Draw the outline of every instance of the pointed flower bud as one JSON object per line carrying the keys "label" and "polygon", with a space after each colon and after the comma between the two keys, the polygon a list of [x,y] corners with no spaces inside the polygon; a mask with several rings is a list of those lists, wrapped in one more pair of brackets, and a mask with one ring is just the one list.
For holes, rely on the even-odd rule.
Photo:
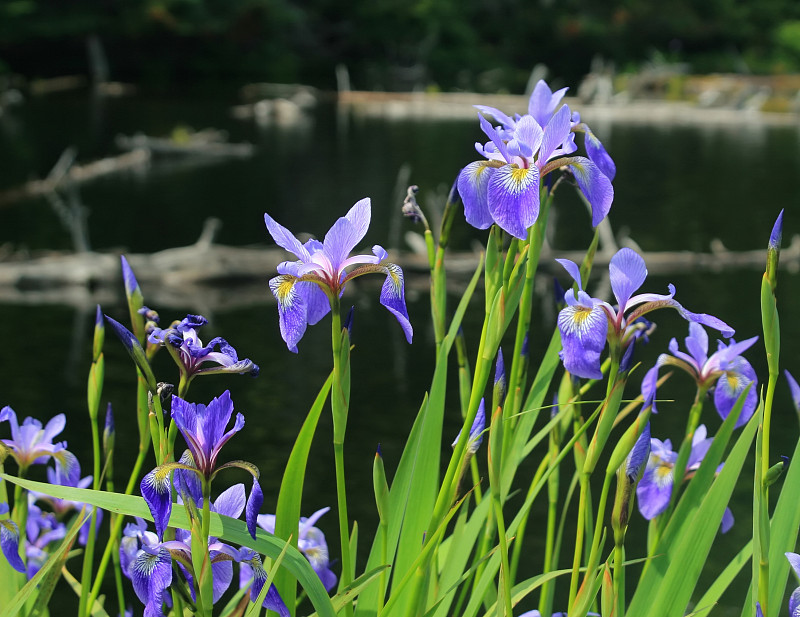
{"label": "pointed flower bud", "polygon": [[493,405],[495,408],[502,405],[504,401],[507,389],[507,384],[502,349],[498,348],[495,371],[493,393]]}
{"label": "pointed flower bud", "polygon": [[[482,398],[470,431],[467,451],[471,454],[475,454],[482,443],[486,420],[485,419],[485,406],[484,401]],[[460,437],[460,432],[455,439],[451,446],[454,447],[458,444]]]}
{"label": "pointed flower bud", "polygon": [[764,485],[767,487],[775,483],[782,475],[789,463],[789,457],[781,455],[782,461],[769,468],[764,478]]}
{"label": "pointed flower bud", "polygon": [[777,270],[781,245],[783,221],[783,211],[782,209],[776,220],[771,233],[769,241],[767,256],[766,275],[769,280],[774,292],[777,285]]}
{"label": "pointed flower bud", "polygon": [[93,342],[93,361],[96,363],[102,351],[104,340],[104,335],[105,331],[102,311],[100,305],[97,305]]}
{"label": "pointed flower bud", "polygon": [[157,391],[157,382],[147,359],[145,352],[136,336],[121,324],[112,318],[106,315],[105,318],[125,347],[144,377],[151,392]]}
{"label": "pointed flower bud", "polygon": [[115,424],[113,415],[112,404],[109,402],[107,406],[107,410],[103,434],[103,449],[105,458],[108,459],[109,455],[114,449],[115,435]]}

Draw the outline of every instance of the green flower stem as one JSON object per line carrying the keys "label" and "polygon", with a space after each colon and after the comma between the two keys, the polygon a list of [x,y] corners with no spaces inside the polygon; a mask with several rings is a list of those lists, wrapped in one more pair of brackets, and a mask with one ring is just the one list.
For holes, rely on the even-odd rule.
{"label": "green flower stem", "polygon": [[[352,582],[354,570],[350,549],[350,542],[344,464],[344,442],[349,402],[350,377],[349,362],[349,349],[343,349],[342,340],[348,340],[342,329],[338,297],[331,297],[333,370],[333,379],[331,393],[331,401],[333,420],[333,438],[340,540],[342,560],[342,569],[339,588],[344,588]],[[345,605],[345,614],[349,617],[354,613],[352,603],[348,601]]]}
{"label": "green flower stem", "polygon": [[[498,592],[501,594],[504,602],[504,613],[506,617],[513,617],[512,604],[512,589],[513,581],[511,575],[508,554],[508,542],[506,536],[506,528],[499,493],[494,492],[492,497],[496,520],[498,533],[501,559],[501,579]],[[500,615],[499,609],[498,605],[498,615]]]}
{"label": "green flower stem", "polygon": [[[101,458],[100,439],[98,424],[97,420],[99,403],[103,385],[103,355],[101,352],[91,366],[88,388],[88,401],[92,442],[93,462],[93,480],[92,487],[95,491],[100,489]],[[78,615],[84,615],[92,613],[87,608],[86,602],[89,591],[89,581],[91,580],[95,554],[97,509],[93,508],[90,520],[90,526],[84,553],[84,558],[81,577],[81,590]]]}
{"label": "green flower stem", "polygon": [[[108,540],[103,554],[99,563],[94,583],[87,601],[87,607],[93,606],[99,595],[101,585],[103,581],[109,560],[114,552],[118,553],[119,539],[125,517],[120,515],[113,518]],[[139,452],[132,471],[124,494],[130,495],[133,491],[140,474],[145,459],[147,455],[147,447],[145,443],[140,443]]]}
{"label": "green flower stem", "polygon": [[444,263],[445,252],[449,242],[450,233],[455,216],[455,207],[457,199],[455,191],[451,190],[446,201],[439,234],[439,240],[434,253],[433,244],[433,236],[430,230],[426,230],[425,237],[431,269],[431,309],[435,340],[437,351],[446,335],[446,271]]}
{"label": "green flower stem", "polygon": [[[511,428],[516,424],[521,400],[520,395],[524,386],[522,382],[524,378],[523,369],[526,364],[522,351],[525,340],[530,331],[531,312],[532,308],[535,277],[544,240],[552,193],[543,195],[538,219],[529,230],[528,237],[529,248],[527,260],[524,287],[520,301],[513,357],[509,376],[507,397],[504,407],[504,417],[507,421],[511,419]],[[509,438],[513,435],[512,431],[506,431]],[[510,445],[508,438],[505,447]]]}

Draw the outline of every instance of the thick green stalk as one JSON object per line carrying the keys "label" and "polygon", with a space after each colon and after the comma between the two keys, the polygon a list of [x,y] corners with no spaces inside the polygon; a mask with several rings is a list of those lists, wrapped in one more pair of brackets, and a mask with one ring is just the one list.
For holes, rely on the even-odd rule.
{"label": "thick green stalk", "polygon": [[[341,342],[350,340],[342,329],[338,298],[332,298],[332,331],[333,375],[331,401],[333,420],[333,439],[337,496],[337,503],[342,561],[342,572],[340,582],[340,589],[352,583],[354,570],[350,548],[349,525],[348,517],[344,462],[344,443],[349,403],[350,376],[349,361],[349,346],[345,350]],[[346,615],[350,617],[353,613],[352,603],[348,602],[345,606]]]}

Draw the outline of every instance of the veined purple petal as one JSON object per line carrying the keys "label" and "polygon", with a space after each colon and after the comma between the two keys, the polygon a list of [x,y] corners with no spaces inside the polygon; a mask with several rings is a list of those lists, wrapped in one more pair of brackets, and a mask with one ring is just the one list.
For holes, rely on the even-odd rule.
{"label": "veined purple petal", "polygon": [[290,351],[297,353],[297,344],[304,334],[307,326],[307,313],[303,295],[297,290],[296,278],[282,275],[272,278],[269,283],[270,288],[278,303],[280,329],[282,337]]}
{"label": "veined purple petal", "polygon": [[717,380],[714,393],[714,402],[720,416],[724,420],[728,415],[742,393],[748,385],[752,384],[747,394],[742,410],[734,428],[744,426],[753,414],[758,403],[757,386],[757,376],[749,361],[738,355],[730,365]]}
{"label": "veined purple petal", "polygon": [[640,288],[647,276],[647,269],[643,258],[630,248],[622,248],[610,260],[609,267],[611,287],[619,305],[620,313],[624,311],[634,292]]}
{"label": "veined purple petal", "polygon": [[614,162],[600,141],[587,126],[585,132],[585,140],[584,145],[589,158],[611,182],[616,175],[616,167]]}
{"label": "veined purple petal", "polygon": [[656,364],[648,371],[643,379],[641,387],[641,392],[643,399],[642,407],[652,406],[652,413],[657,413],[656,404],[656,393],[658,377],[658,371],[668,357],[665,353],[658,356]]}
{"label": "veined purple petal", "polygon": [[131,568],[133,586],[138,598],[145,604],[145,617],[163,616],[162,604],[164,592],[171,584],[172,578],[171,555],[166,548],[161,547],[151,551],[146,548],[140,551]]}
{"label": "veined purple petal", "polygon": [[[250,593],[250,597],[252,602],[256,601],[268,577],[267,573],[263,568],[260,558],[257,554],[251,553],[249,559],[243,559],[240,569],[240,585],[246,584],[247,580],[252,576],[252,584]],[[267,593],[262,606],[268,609],[276,612],[282,617],[290,617],[290,613],[274,585],[271,585]]]}
{"label": "veined purple petal", "polygon": [[219,495],[212,505],[213,511],[234,518],[238,518],[245,509],[246,501],[246,494],[244,484],[238,483],[229,488]]}
{"label": "veined purple petal", "polygon": [[686,347],[690,354],[694,362],[698,367],[702,367],[707,362],[708,344],[708,336],[703,326],[695,322],[689,322],[689,335],[685,340]]}
{"label": "veined purple petal", "polygon": [[579,289],[583,289],[580,272],[580,267],[576,264],[570,260],[566,259],[555,259],[560,264],[566,269],[568,273],[578,285]]}
{"label": "veined purple petal", "polygon": [[477,109],[482,113],[491,116],[501,124],[505,128],[510,130],[514,128],[515,124],[514,120],[512,119],[503,112],[493,107],[482,105],[473,105],[473,107]]}
{"label": "veined purple petal", "polygon": [[170,468],[162,465],[149,472],[142,480],[140,486],[142,496],[147,504],[153,517],[159,541],[163,541],[163,536],[168,524],[172,507],[170,472]]}
{"label": "veined purple petal", "polygon": [[785,555],[795,573],[795,574],[800,579],[800,556],[796,553],[790,552],[786,552]]}
{"label": "veined purple petal", "polygon": [[246,505],[246,524],[251,537],[256,538],[256,529],[258,513],[261,508],[264,499],[262,490],[258,481],[254,476],[251,492]]}
{"label": "veined purple petal", "polygon": [[[177,494],[185,501],[190,498],[198,508],[201,508],[203,500],[201,482],[197,473],[182,469],[175,469],[173,473],[173,480],[177,490]],[[191,451],[187,449],[182,455],[179,462],[193,468],[197,468],[193,457]]]}
{"label": "veined purple petal", "polygon": [[409,344],[412,342],[413,330],[407,312],[404,296],[404,280],[402,271],[399,266],[392,264],[385,264],[382,268],[387,274],[386,278],[382,286],[380,297],[380,303],[396,317],[401,326]]}
{"label": "veined purple petal", "polygon": [[495,170],[489,179],[488,188],[488,203],[489,211],[498,226],[510,234],[520,239],[526,239],[528,228],[535,223],[539,213],[539,171],[537,167],[522,168],[515,165],[506,165]]}
{"label": "veined purple petal", "polygon": [[310,257],[308,251],[298,239],[287,229],[278,223],[267,214],[265,212],[264,219],[269,233],[278,245],[296,256],[303,261],[308,261]]}
{"label": "veined purple petal", "polygon": [[464,205],[465,218],[470,225],[479,229],[487,229],[494,221],[488,207],[488,187],[489,179],[496,169],[491,167],[484,161],[477,161],[469,164],[461,170],[457,181],[458,191]]}
{"label": "veined purple petal", "polygon": [[355,203],[344,217],[349,221],[355,230],[358,237],[354,245],[359,243],[367,233],[371,218],[371,202],[370,198],[364,198]]}
{"label": "veined purple petal", "polygon": [[585,378],[598,379],[602,378],[600,356],[605,346],[608,327],[608,320],[605,312],[601,306],[597,305],[590,307],[577,305],[568,306],[560,311],[558,318],[558,326],[561,334],[562,344],[561,358],[567,371],[576,376]]}
{"label": "veined purple petal", "polygon": [[529,156],[538,151],[544,146],[543,139],[547,140],[547,135],[531,116],[527,115],[522,117],[515,127],[514,136],[517,141],[525,145],[530,152]]}
{"label": "veined purple petal", "polygon": [[573,157],[569,165],[581,192],[585,195],[591,206],[592,212],[592,226],[596,227],[608,214],[614,198],[614,190],[610,179],[604,175],[598,166],[588,159],[581,157]]}
{"label": "veined purple petal", "polygon": [[330,312],[330,301],[324,291],[316,283],[310,282],[299,282],[294,285],[295,290],[299,295],[306,311],[305,319],[308,325],[313,325],[317,323],[326,315]]}
{"label": "veined purple petal", "polygon": [[490,123],[481,115],[479,115],[479,123],[483,131],[490,139],[499,152],[505,160],[507,162],[511,163],[511,157],[508,151],[508,149],[502,138]]}
{"label": "veined purple petal", "polygon": [[19,554],[19,531],[17,525],[10,519],[0,519],[0,548],[11,566],[20,573],[26,573],[26,567]]}
{"label": "veined purple petal", "polygon": [[789,600],[789,613],[790,617],[800,617],[800,587],[797,587],[792,593]]}
{"label": "veined purple petal", "polygon": [[[343,264],[359,241],[363,238],[366,228],[362,227],[356,227],[349,219],[342,217],[335,222],[326,234],[324,241],[324,254],[328,256],[330,264],[328,273],[335,279],[343,268]],[[312,254],[312,260],[317,257],[321,253]],[[367,225],[369,221],[369,214],[367,214]],[[369,208],[369,200],[367,200],[367,208]]]}
{"label": "veined purple petal", "polygon": [[668,506],[671,496],[673,485],[673,466],[652,455],[643,476],[637,487],[637,501],[640,512],[645,519],[650,520],[664,511]]}
{"label": "veined purple petal", "polygon": [[539,80],[536,84],[529,100],[528,109],[528,113],[543,127],[547,124],[548,120],[568,89],[569,88],[563,88],[553,93],[550,88],[544,80]]}
{"label": "veined purple petal", "polygon": [[544,130],[544,134],[541,143],[537,163],[540,168],[551,158],[553,154],[571,134],[570,115],[570,111],[567,105],[563,105],[549,120]]}
{"label": "veined purple petal", "polygon": [[701,463],[708,451],[713,441],[713,438],[707,438],[707,428],[702,423],[695,431],[693,436],[691,449],[687,464],[687,471],[699,468]]}

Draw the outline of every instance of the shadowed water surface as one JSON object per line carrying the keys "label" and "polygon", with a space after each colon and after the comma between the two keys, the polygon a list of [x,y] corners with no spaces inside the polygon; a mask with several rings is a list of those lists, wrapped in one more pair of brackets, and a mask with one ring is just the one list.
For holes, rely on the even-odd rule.
{"label": "shadowed water surface", "polygon": [[[116,174],[81,186],[80,195],[89,212],[89,237],[93,249],[148,252],[195,242],[207,216],[222,218],[220,244],[271,246],[262,220],[265,210],[289,229],[321,235],[360,198],[370,196],[373,202],[373,223],[364,243],[396,246],[412,223],[400,219],[395,187],[399,169],[407,164],[423,204],[447,189],[461,166],[478,158],[471,145],[482,138],[477,122],[393,122],[352,118],[343,123],[330,106],[320,106],[300,126],[262,126],[232,119],[226,97],[90,99],[74,94],[31,100],[0,119],[0,190],[46,175],[66,146],[76,145],[81,162],[113,154],[116,133],[166,135],[177,125],[224,128],[233,140],[257,144],[257,155],[245,160],[156,162],[145,172]],[[617,163],[616,198],[609,220],[616,231],[623,230],[645,250],[706,250],[715,237],[731,249],[764,249],[779,209],[786,208],[785,242],[797,231],[795,174],[800,166],[800,142],[796,128],[772,128],[744,121],[740,126],[673,127],[617,124],[593,127]],[[195,380],[189,398],[202,403],[230,387],[235,407],[246,416],[246,428],[226,446],[222,458],[251,460],[261,468],[266,512],[274,508],[283,466],[300,424],[331,367],[328,320],[308,330],[296,355],[289,353],[279,336],[277,314],[265,282],[274,273],[264,271],[264,301],[228,311],[185,305],[160,310],[164,322],[203,310],[211,323],[203,329],[204,340],[220,335],[262,367],[260,377],[221,376]],[[432,374],[434,354],[425,295],[409,289],[407,300],[416,338],[408,347],[395,320],[378,303],[380,278],[352,284],[343,302],[355,306],[352,401],[346,450],[351,517],[361,525],[360,568],[376,523],[371,474],[374,451],[380,442],[390,477]],[[2,367],[0,404],[10,404],[20,416],[47,418],[64,411],[70,420],[64,435],[88,472],[92,455],[85,418],[85,387],[90,358],[94,306],[0,304],[6,347]],[[644,291],[664,293],[670,281],[678,287],[676,298],[692,311],[712,313],[736,327],[738,340],[760,334],[759,271],[700,272],[648,279]],[[17,249],[70,249],[70,240],[46,199],[34,199],[0,207],[0,241]],[[107,335],[105,398],[113,403],[118,431],[117,473],[130,469],[137,439],[133,403],[134,375],[120,344]],[[315,439],[304,495],[304,514],[335,503],[330,417],[324,413]],[[688,377],[677,374],[659,395],[677,402],[660,404],[652,423],[653,437],[679,439],[694,392]],[[553,247],[580,250],[591,238],[588,214],[564,188],[554,210]],[[738,524],[716,544],[711,560],[721,569],[750,537],[751,497],[747,485],[751,464],[731,506]],[[800,333],[793,316],[800,313],[798,275],[781,272],[780,296],[786,367],[800,373],[792,345]],[[640,357],[644,365],[630,380],[633,396],[642,376],[673,336],[682,342],[689,331],[674,311],[655,314],[659,327]],[[790,455],[799,431],[784,382],[779,383],[776,401],[773,453]],[[538,282],[546,291],[534,311],[532,362],[540,357],[554,327],[555,312],[547,276]],[[461,422],[454,388],[448,403],[442,451],[445,456]],[[464,325],[469,347],[477,349],[483,299],[476,299]],[[460,216],[454,228],[453,247],[465,249],[486,234],[469,228]],[[529,524],[529,574],[540,568],[543,537]],[[647,533],[644,521],[636,514],[629,533],[629,558]],[[154,364],[159,380],[175,381],[178,375],[165,353]],[[334,514],[321,519],[334,557],[339,554]],[[763,380],[767,376],[761,343],[746,354]],[[710,401],[702,418],[712,434],[720,424]],[[118,301],[102,310],[124,321],[121,288]],[[232,471],[219,482],[248,480]]]}

